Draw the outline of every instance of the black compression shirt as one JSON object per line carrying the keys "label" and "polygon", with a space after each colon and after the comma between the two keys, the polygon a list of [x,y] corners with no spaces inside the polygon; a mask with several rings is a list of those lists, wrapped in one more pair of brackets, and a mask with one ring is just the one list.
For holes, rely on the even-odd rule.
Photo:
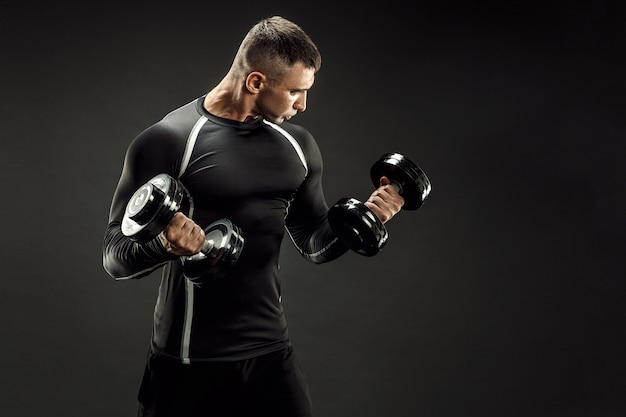
{"label": "black compression shirt", "polygon": [[[288,342],[288,333],[281,302],[280,281],[278,275],[279,251],[286,227],[295,246],[306,259],[316,263],[328,262],[348,251],[330,229],[326,217],[328,207],[322,192],[322,159],[314,138],[302,127],[286,122],[279,126],[260,118],[244,123],[216,117],[203,108],[203,96],[165,116],[162,120],[142,132],[129,146],[120,179],[113,198],[103,249],[104,269],[115,279],[140,278],[159,268],[164,267],[154,314],[153,345],[158,352],[181,359],[185,363],[195,360],[226,360],[243,359],[284,347]],[[122,234],[120,226],[127,202],[135,191],[154,176],[164,172],[178,179],[189,193],[191,203],[187,215],[203,228],[219,218],[228,218],[241,229],[246,244],[236,265],[226,278],[206,280],[202,286],[196,286],[183,276],[181,260],[167,253],[157,238],[145,244],[135,243]]]}

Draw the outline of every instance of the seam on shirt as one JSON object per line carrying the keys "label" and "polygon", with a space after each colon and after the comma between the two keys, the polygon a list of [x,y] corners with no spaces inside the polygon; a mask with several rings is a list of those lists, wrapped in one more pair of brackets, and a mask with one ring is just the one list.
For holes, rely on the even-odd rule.
{"label": "seam on shirt", "polygon": [[[182,363],[186,364],[190,364],[190,354],[191,330],[193,321],[194,303],[194,293],[195,285],[185,278],[185,310],[181,340],[181,348],[180,352]],[[201,128],[207,122],[208,118],[202,115],[195,124],[188,137],[185,149],[181,163],[181,167],[178,176],[178,180],[183,175],[187,168]],[[189,200],[189,218],[193,219],[194,206],[193,199],[187,189],[183,186]]]}
{"label": "seam on shirt", "polygon": [[263,118],[263,122],[277,131],[283,135],[291,144],[295,150],[299,157],[304,167],[305,171],[305,179],[308,174],[308,165],[302,148],[292,135],[279,126],[264,119]]}

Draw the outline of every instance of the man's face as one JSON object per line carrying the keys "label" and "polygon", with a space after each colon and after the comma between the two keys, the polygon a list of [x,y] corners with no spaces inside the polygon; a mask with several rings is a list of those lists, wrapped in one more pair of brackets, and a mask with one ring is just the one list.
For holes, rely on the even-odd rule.
{"label": "man's face", "polygon": [[286,120],[288,120],[299,112],[305,111],[306,107],[307,93],[314,83],[315,71],[313,68],[307,68],[301,63],[296,63],[291,68],[284,78],[277,84],[270,85],[266,84],[259,94],[256,100],[256,112],[268,120],[274,123],[279,124]]}

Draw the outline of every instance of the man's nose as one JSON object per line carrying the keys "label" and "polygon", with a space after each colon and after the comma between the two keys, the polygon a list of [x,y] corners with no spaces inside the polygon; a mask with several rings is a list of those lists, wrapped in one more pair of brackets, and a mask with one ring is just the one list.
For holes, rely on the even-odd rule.
{"label": "man's nose", "polygon": [[294,108],[300,112],[304,112],[306,109],[306,93],[303,93],[300,97],[294,104]]}

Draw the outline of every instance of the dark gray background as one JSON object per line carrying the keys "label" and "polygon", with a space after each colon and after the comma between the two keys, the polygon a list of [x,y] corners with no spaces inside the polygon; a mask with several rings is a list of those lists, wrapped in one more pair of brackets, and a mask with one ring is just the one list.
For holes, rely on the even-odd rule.
{"label": "dark gray background", "polygon": [[277,13],[298,22],[317,41],[324,63],[310,94],[308,111],[294,119],[315,134],[325,158],[325,194],[330,204],[345,195],[365,199],[373,189],[368,168],[383,152],[401,151],[425,169],[433,184],[432,196],[419,211],[400,213],[388,226],[391,240],[379,255],[370,259],[351,253],[330,264],[315,266],[300,258],[286,240],[282,260],[284,302],[294,344],[307,372],[318,417],[626,416],[624,240],[626,98],[626,9],[622,1],[549,1],[538,2],[452,1],[383,2],[342,6],[340,2],[194,2],[62,5],[58,3],[7,2],[1,18],[1,173],[3,178],[0,301],[0,414],[8,416],[134,416],[135,398],[144,364],[159,273],[134,282],[114,282],[101,267],[101,244],[110,202],[128,142],[138,133],[172,109],[207,91],[225,74],[244,33],[259,19]]}

